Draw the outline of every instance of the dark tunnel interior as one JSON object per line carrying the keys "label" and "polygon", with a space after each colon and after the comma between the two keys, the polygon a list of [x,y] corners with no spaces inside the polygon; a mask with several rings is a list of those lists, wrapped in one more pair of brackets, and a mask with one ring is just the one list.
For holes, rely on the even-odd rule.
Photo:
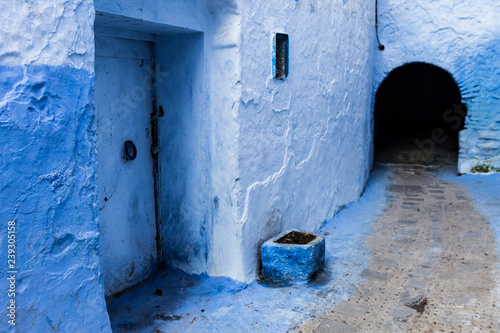
{"label": "dark tunnel interior", "polygon": [[458,157],[458,132],[463,129],[467,110],[462,98],[459,87],[450,74],[443,69],[430,64],[417,62],[404,65],[393,70],[381,84],[375,96],[374,119],[374,128],[375,162],[386,163],[415,164],[431,165],[438,164],[456,164]]}

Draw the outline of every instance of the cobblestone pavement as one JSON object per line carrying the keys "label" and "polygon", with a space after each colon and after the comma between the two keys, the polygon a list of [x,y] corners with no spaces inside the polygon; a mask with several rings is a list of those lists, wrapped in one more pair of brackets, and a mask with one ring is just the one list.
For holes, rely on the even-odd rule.
{"label": "cobblestone pavement", "polygon": [[361,273],[365,279],[363,285],[353,286],[353,296],[324,313],[310,319],[293,331],[302,333],[353,332],[500,332],[497,244],[488,222],[477,211],[464,186],[436,178],[433,167],[409,166],[392,166],[392,174],[389,187],[389,204],[383,215],[372,227],[372,233],[365,243],[373,250],[369,267]]}

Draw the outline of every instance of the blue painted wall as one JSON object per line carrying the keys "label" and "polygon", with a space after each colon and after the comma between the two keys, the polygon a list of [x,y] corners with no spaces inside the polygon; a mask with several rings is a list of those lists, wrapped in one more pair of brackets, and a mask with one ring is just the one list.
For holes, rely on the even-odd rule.
{"label": "blue painted wall", "polygon": [[[69,0],[59,4],[48,1],[38,1],[30,5],[22,1],[0,5],[0,19],[4,25],[0,37],[0,74],[2,78],[0,88],[0,163],[1,179],[0,215],[2,229],[0,241],[2,266],[0,273],[1,303],[5,310],[7,299],[6,268],[6,250],[7,222],[15,219],[17,228],[16,261],[17,276],[16,295],[17,313],[16,332],[78,332],[83,327],[92,332],[110,331],[104,298],[98,246],[99,242],[98,215],[96,192],[96,168],[94,115],[92,96],[94,84],[92,23],[94,16],[92,0]],[[0,321],[3,332],[9,329],[4,309]]]}
{"label": "blue painted wall", "polygon": [[440,67],[448,71],[454,78],[461,90],[463,99],[469,109],[465,125],[466,129],[460,133],[459,173],[467,173],[479,170],[500,172],[500,65],[499,44],[500,26],[497,21],[500,16],[500,4],[497,0],[475,1],[439,1],[427,0],[416,2],[408,0],[381,0],[379,4],[379,29],[381,42],[386,46],[384,51],[376,51],[374,89],[376,90],[382,81],[393,69],[410,62],[426,62]]}

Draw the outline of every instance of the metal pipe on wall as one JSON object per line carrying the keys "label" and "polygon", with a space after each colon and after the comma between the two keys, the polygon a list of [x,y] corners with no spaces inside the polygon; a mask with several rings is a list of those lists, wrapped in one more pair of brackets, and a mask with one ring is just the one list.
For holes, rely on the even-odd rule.
{"label": "metal pipe on wall", "polygon": [[381,43],[379,39],[378,28],[378,0],[376,0],[375,9],[375,18],[376,36],[379,50],[383,51],[385,48],[386,47],[382,44]]}

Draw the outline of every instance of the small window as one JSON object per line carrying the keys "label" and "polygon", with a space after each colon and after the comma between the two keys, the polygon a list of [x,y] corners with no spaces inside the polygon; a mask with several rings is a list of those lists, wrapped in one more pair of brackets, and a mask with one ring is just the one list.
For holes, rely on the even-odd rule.
{"label": "small window", "polygon": [[279,33],[277,33],[275,37],[275,43],[274,48],[275,46],[274,69],[274,77],[278,79],[284,78],[288,76],[288,45],[288,35]]}

